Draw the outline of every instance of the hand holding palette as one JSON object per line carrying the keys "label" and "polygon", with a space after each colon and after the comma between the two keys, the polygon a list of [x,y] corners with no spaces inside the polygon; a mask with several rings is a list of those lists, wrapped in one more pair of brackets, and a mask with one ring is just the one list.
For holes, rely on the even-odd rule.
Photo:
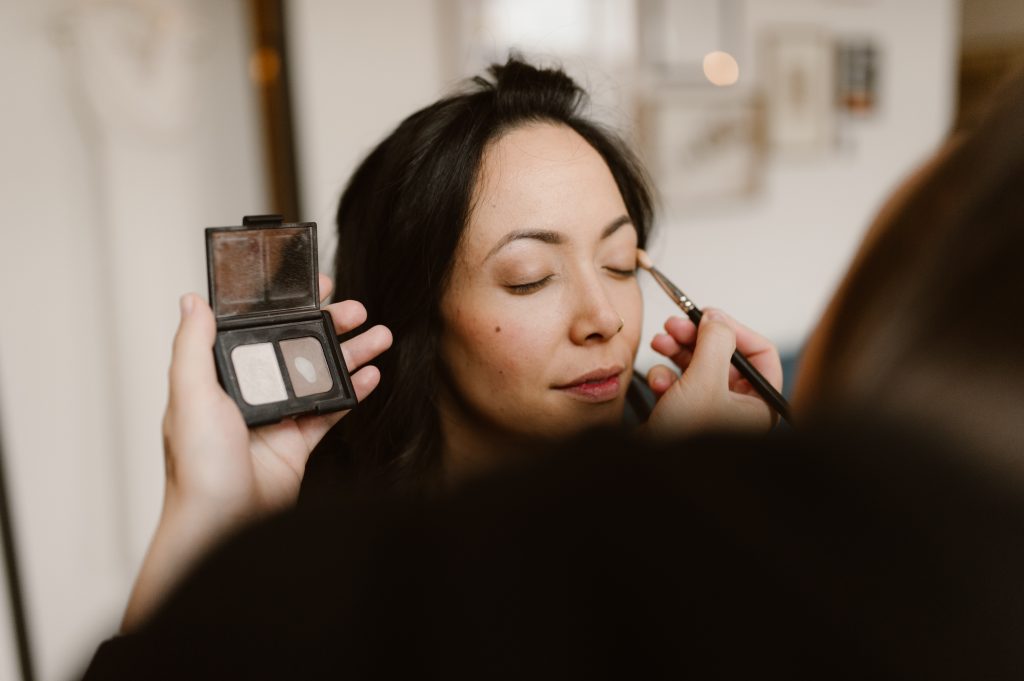
{"label": "hand holding palette", "polygon": [[357,402],[329,312],[320,309],[315,223],[283,224],[281,216],[245,216],[242,226],[206,228],[209,298],[218,324],[214,352],[220,383],[238,405],[248,426],[277,422],[284,418],[309,413],[325,413],[354,407]]}

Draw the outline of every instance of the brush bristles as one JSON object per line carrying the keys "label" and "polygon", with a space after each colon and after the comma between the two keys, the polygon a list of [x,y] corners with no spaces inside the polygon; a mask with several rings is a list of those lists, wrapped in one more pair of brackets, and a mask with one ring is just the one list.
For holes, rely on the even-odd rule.
{"label": "brush bristles", "polygon": [[642,249],[637,249],[637,259],[638,265],[642,268],[646,270],[651,270],[653,267],[653,263],[647,253]]}

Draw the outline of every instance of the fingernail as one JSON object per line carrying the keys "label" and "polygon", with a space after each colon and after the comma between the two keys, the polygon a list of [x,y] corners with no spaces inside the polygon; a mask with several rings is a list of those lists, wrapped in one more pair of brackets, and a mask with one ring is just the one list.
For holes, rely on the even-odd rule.
{"label": "fingernail", "polygon": [[703,317],[708,319],[709,321],[718,322],[724,322],[726,319],[723,313],[716,309],[711,309],[713,310],[708,310],[703,313]]}
{"label": "fingernail", "polygon": [[190,294],[184,294],[180,300],[180,305],[181,315],[183,318],[189,315],[192,311],[194,304],[193,296]]}

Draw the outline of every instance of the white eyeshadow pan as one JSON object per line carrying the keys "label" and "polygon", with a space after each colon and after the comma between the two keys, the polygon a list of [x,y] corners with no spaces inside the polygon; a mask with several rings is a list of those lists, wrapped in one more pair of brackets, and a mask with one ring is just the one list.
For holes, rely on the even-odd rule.
{"label": "white eyeshadow pan", "polygon": [[231,360],[242,397],[249,405],[260,405],[287,400],[287,393],[277,357],[272,343],[266,342],[237,346],[231,350]]}

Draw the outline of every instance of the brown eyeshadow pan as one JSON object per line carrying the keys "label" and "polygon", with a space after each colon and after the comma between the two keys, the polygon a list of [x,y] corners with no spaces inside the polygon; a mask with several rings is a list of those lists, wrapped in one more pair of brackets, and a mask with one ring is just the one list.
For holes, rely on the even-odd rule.
{"label": "brown eyeshadow pan", "polygon": [[279,342],[280,348],[295,395],[301,397],[328,392],[335,386],[327,364],[322,344],[316,337],[306,337],[283,340]]}

